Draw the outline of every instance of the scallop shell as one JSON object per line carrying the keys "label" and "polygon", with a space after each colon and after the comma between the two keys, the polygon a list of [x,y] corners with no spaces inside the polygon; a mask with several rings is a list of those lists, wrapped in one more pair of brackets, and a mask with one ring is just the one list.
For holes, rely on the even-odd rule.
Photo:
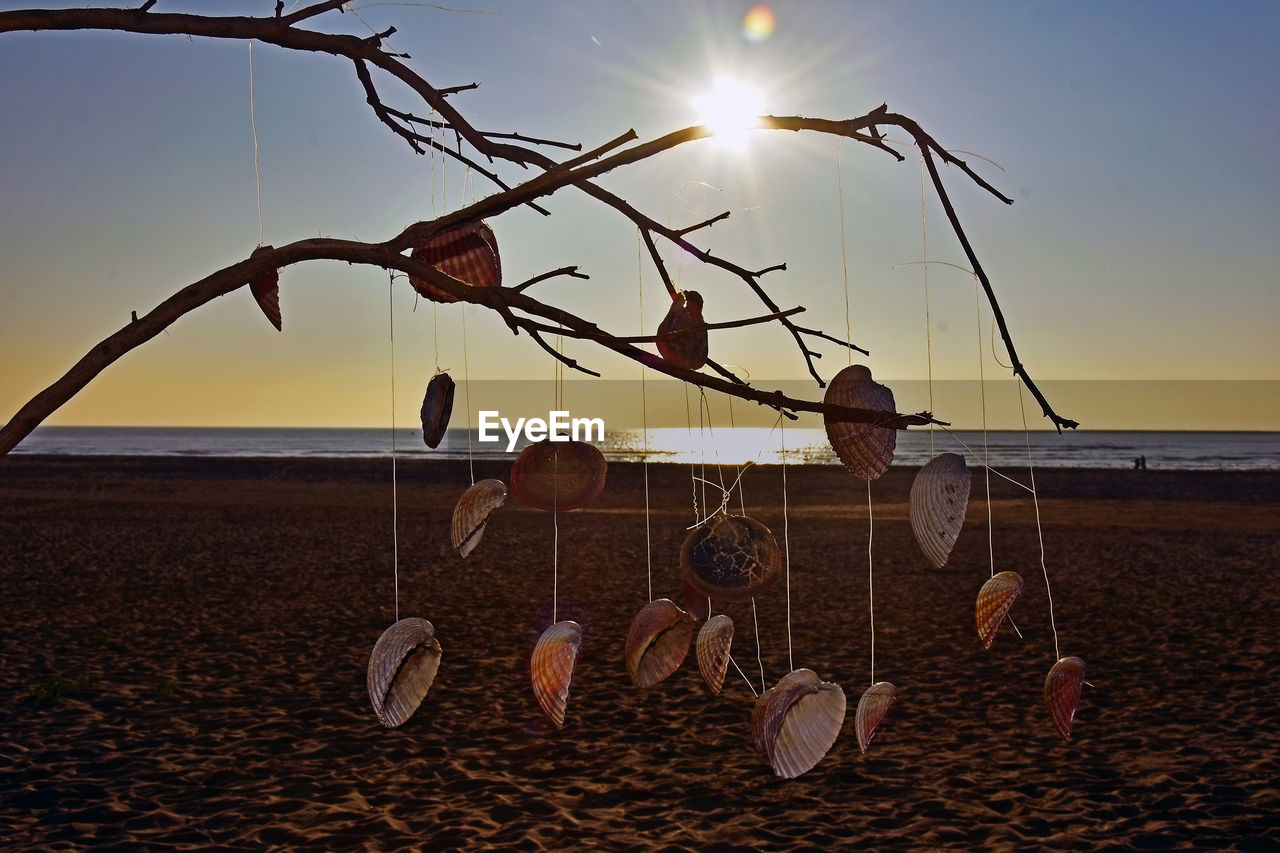
{"label": "scallop shell", "polygon": [[606,482],[607,464],[602,453],[593,445],[578,441],[553,441],[546,439],[529,445],[522,450],[512,465],[510,478],[512,493],[525,504],[547,511],[567,511],[579,508],[594,500],[602,491]]}
{"label": "scallop shell", "polygon": [[672,337],[662,337],[704,325],[702,314],[703,298],[697,291],[682,291],[674,296],[668,312],[658,327],[657,349],[664,360],[673,365],[692,370],[698,370],[706,364],[708,357],[708,336],[705,328]]}
{"label": "scallop shell", "polygon": [[846,699],[843,691],[836,683],[822,682],[812,670],[802,669],[788,674],[774,688],[761,696],[753,713],[753,734],[757,748],[766,752],[775,774],[783,778],[795,778],[813,768],[829,751],[842,727],[846,711]]}
{"label": "scallop shell", "polygon": [[531,676],[533,691],[543,711],[559,729],[565,726],[565,712],[568,700],[571,682],[582,641],[582,630],[579,624],[573,621],[560,621],[548,627],[539,638],[533,650],[531,661]]}
{"label": "scallop shell", "polygon": [[891,683],[882,681],[872,684],[861,696],[855,713],[855,728],[859,745],[862,752],[866,752],[879,726],[897,698],[897,688]]}
{"label": "scallop shell", "polygon": [[[846,468],[859,478],[870,481],[878,478],[890,465],[896,444],[896,430],[871,424],[832,420],[824,415],[824,423],[829,441]],[[832,380],[824,396],[824,403],[850,407],[892,412],[896,411],[893,394],[889,388],[873,381],[870,370],[863,365],[850,365],[839,372]]]}
{"label": "scallop shell", "polygon": [[[501,286],[501,264],[496,239],[490,226],[484,220],[461,224],[435,235],[425,245],[415,248],[411,254],[413,258],[427,261],[439,270],[465,284],[477,287]],[[426,298],[443,303],[456,302],[458,298],[421,279],[411,276],[409,281],[416,291]]]}
{"label": "scallop shell", "polygon": [[[250,281],[250,290],[262,312],[278,331],[282,330],[282,318],[279,300],[279,292],[278,288],[279,276],[278,270],[273,269],[261,274]],[[254,257],[266,252],[275,251],[271,245],[265,245],[254,250],[250,257]]]}
{"label": "scallop shell", "polygon": [[424,619],[412,617],[400,620],[386,629],[376,642],[368,661],[367,685],[373,710],[379,721],[386,727],[397,727],[411,717],[425,697],[436,675],[442,652],[431,623]]}
{"label": "scallop shell", "polygon": [[695,622],[705,619],[710,615],[710,602],[708,596],[692,585],[689,580],[683,579],[682,584],[681,596],[687,611]]}
{"label": "scallop shell", "polygon": [[699,669],[703,679],[712,694],[718,695],[722,688],[727,669],[734,632],[734,624],[731,618],[722,613],[709,618],[699,631],[695,646]]}
{"label": "scallop shell", "polygon": [[504,503],[506,495],[506,487],[501,481],[494,479],[485,479],[474,484],[465,491],[455,507],[451,524],[451,539],[453,547],[465,559],[478,545],[483,535],[485,527],[492,513]]}
{"label": "scallop shell", "polygon": [[920,469],[912,484],[909,499],[909,512],[913,534],[923,553],[934,567],[939,568],[945,564],[958,537],[964,521],[971,484],[971,474],[962,456],[954,453],[943,453],[932,458]]}
{"label": "scallop shell", "polygon": [[716,599],[729,600],[745,599],[768,591],[778,582],[782,573],[781,553],[774,537],[766,526],[748,517],[731,515],[721,512],[688,534],[681,548],[681,565],[685,577],[695,589]]}
{"label": "scallop shell", "polygon": [[802,668],[788,673],[771,688],[764,690],[757,699],[752,711],[751,722],[753,744],[757,752],[768,753],[780,727],[785,712],[800,694],[820,680],[814,671]]}
{"label": "scallop shell", "polygon": [[977,598],[975,611],[977,632],[984,649],[989,649],[1008,612],[1022,591],[1023,579],[1018,573],[1006,571],[996,574],[986,581],[980,589]]}
{"label": "scallop shell", "polygon": [[1049,713],[1056,729],[1065,742],[1069,742],[1075,714],[1078,706],[1085,674],[1085,662],[1077,657],[1070,656],[1059,659],[1053,666],[1047,676],[1044,688],[1044,694]]}
{"label": "scallop shell", "polygon": [[454,401],[455,383],[447,372],[441,372],[432,377],[428,384],[420,412],[424,441],[427,446],[434,449],[440,444],[448,425]]}
{"label": "scallop shell", "polygon": [[687,656],[693,636],[693,619],[670,600],[664,598],[650,602],[638,612],[631,625],[625,648],[625,659],[628,672],[637,687],[648,688],[664,680],[676,671]]}

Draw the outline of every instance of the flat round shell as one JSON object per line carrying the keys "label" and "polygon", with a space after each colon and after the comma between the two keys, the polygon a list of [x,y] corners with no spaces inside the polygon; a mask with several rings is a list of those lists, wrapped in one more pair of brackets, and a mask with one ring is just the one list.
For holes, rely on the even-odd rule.
{"label": "flat round shell", "polygon": [[[425,245],[415,248],[411,254],[413,258],[425,260],[442,272],[465,284],[477,287],[499,286],[501,282],[501,265],[495,236],[486,221],[464,223],[435,235]],[[431,300],[444,303],[455,302],[457,298],[421,279],[411,276],[410,283],[418,293]]]}
{"label": "flat round shell", "polygon": [[468,556],[480,542],[487,522],[494,511],[504,503],[506,495],[506,487],[501,481],[494,479],[486,479],[478,482],[467,489],[456,504],[451,523],[451,540],[453,548],[464,558]]}
{"label": "flat round shell", "polygon": [[696,655],[701,676],[712,694],[719,694],[722,688],[727,669],[734,633],[734,623],[728,615],[719,614],[709,618],[700,629],[696,641]]}
{"label": "flat round shell", "polygon": [[607,464],[602,453],[593,445],[585,442],[541,440],[524,448],[512,464],[510,477],[512,493],[525,504],[546,511],[568,511],[582,507],[598,497],[606,484]]}
{"label": "flat round shell", "polygon": [[[890,466],[896,445],[896,430],[867,423],[858,423],[833,420],[824,415],[824,423],[829,441],[846,468],[856,476],[867,481],[877,479]],[[850,365],[839,372],[831,381],[824,396],[824,403],[895,413],[896,408],[891,390],[873,380],[869,369],[862,365]]]}
{"label": "flat round shell", "polygon": [[978,635],[984,649],[989,649],[1000,627],[1013,604],[1023,590],[1023,579],[1018,573],[1006,571],[996,574],[986,581],[980,589],[977,597],[975,609],[976,624]]}
{"label": "flat round shell", "polygon": [[913,481],[909,497],[909,514],[913,534],[923,553],[933,566],[939,568],[945,564],[963,526],[971,484],[971,474],[962,456],[954,453],[943,453],[934,457],[923,466]]}
{"label": "flat round shell", "polygon": [[782,557],[775,538],[766,526],[750,518],[720,513],[687,535],[681,549],[681,565],[684,576],[696,590],[715,599],[740,600],[766,592],[780,580],[782,572]]}
{"label": "flat round shell", "polygon": [[641,688],[649,688],[664,680],[676,671],[687,656],[693,637],[693,619],[671,600],[663,598],[650,602],[637,613],[630,627],[625,648],[625,663],[634,684]]}
{"label": "flat round shell", "polygon": [[398,621],[384,631],[377,641],[369,658],[367,670],[367,685],[373,710],[379,721],[386,727],[396,727],[408,720],[421,704],[434,680],[442,653],[431,623],[424,619],[413,617]]}
{"label": "flat round shell", "polygon": [[447,372],[442,372],[437,374],[429,381],[420,412],[424,443],[431,448],[437,448],[443,438],[449,422],[454,401],[455,383]]}
{"label": "flat round shell", "polygon": [[1077,657],[1069,656],[1061,659],[1054,664],[1047,676],[1044,688],[1045,701],[1052,721],[1057,731],[1066,743],[1070,741],[1074,718],[1080,698],[1085,675],[1085,662]]}
{"label": "flat round shell", "polygon": [[878,728],[896,699],[898,689],[890,682],[877,682],[869,687],[860,698],[855,715],[855,728],[859,745],[862,752],[866,752]]}
{"label": "flat round shell", "polygon": [[582,631],[580,625],[573,621],[561,621],[549,626],[542,634],[535,645],[531,659],[531,678],[533,691],[543,711],[556,727],[563,728],[570,687],[582,641]]}

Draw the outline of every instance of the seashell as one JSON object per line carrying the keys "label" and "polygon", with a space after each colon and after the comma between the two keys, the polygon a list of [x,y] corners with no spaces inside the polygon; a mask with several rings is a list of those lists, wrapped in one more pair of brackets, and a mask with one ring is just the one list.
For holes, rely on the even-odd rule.
{"label": "seashell", "polygon": [[1056,729],[1065,742],[1069,742],[1075,714],[1081,694],[1085,673],[1085,662],[1078,657],[1068,656],[1060,659],[1053,665],[1046,679],[1044,689],[1045,700],[1052,720]]}
{"label": "seashell", "polygon": [[971,486],[971,474],[962,456],[954,453],[944,453],[933,457],[919,471],[912,484],[909,499],[909,512],[913,534],[923,553],[934,567],[939,568],[945,564],[962,528]]}
{"label": "seashell", "polygon": [[[832,420],[824,415],[824,423],[830,444],[848,470],[861,479],[870,481],[878,478],[890,465],[896,444],[896,430],[867,423],[858,423]],[[892,390],[873,381],[870,370],[862,365],[850,365],[839,372],[832,380],[824,396],[824,403],[891,412],[896,411]]]}
{"label": "seashell", "polygon": [[722,688],[727,669],[734,632],[734,624],[731,618],[722,613],[709,618],[699,631],[695,646],[699,669],[703,679],[712,694],[718,695]]}
{"label": "seashell", "polygon": [[513,462],[510,475],[512,493],[525,504],[546,511],[567,511],[579,508],[594,500],[602,491],[606,482],[607,464],[602,453],[593,445],[578,441],[553,441],[546,439],[527,445]]}
{"label": "seashell", "polygon": [[[262,312],[278,331],[282,330],[282,318],[280,306],[278,285],[279,279],[279,271],[274,269],[261,274],[250,281],[250,290]],[[273,246],[265,245],[254,250],[250,257],[258,256],[267,252],[274,251]]]}
{"label": "seashell", "polygon": [[708,596],[692,585],[689,580],[683,579],[681,595],[687,611],[695,622],[705,619],[710,615],[710,602]]}
{"label": "seashell", "polygon": [[776,736],[786,710],[802,692],[821,680],[812,670],[802,668],[789,673],[779,680],[775,686],[764,691],[757,699],[752,711],[751,722],[753,744],[757,752],[767,753]]}
{"label": "seashell", "polygon": [[731,600],[744,599],[768,591],[778,582],[782,573],[781,553],[774,537],[766,526],[748,517],[730,515],[721,511],[704,524],[691,531],[684,540],[681,551],[681,566],[686,580],[697,590],[716,599]]}
{"label": "seashell", "polygon": [[452,409],[455,389],[455,383],[447,372],[441,372],[432,377],[428,384],[420,412],[424,441],[427,446],[434,449],[440,444],[448,425]]}
{"label": "seashell", "polygon": [[676,671],[687,656],[693,636],[693,619],[670,600],[665,598],[652,601],[639,611],[631,624],[625,647],[625,660],[629,674],[637,687],[648,688],[664,680]]}
{"label": "seashell", "polygon": [[800,669],[788,674],[758,699],[752,717],[753,739],[757,749],[766,753],[775,774],[783,778],[795,778],[813,768],[829,751],[842,727],[846,711],[846,700],[843,690],[834,683],[821,681],[812,670]]}
{"label": "seashell", "polygon": [[[698,370],[706,364],[708,357],[708,336],[705,327],[695,331],[684,331],[702,326],[704,322],[702,315],[703,299],[698,291],[680,291],[673,297],[671,306],[658,328],[656,345],[663,359],[673,365],[692,370]],[[663,337],[677,332],[686,332],[673,337]]]}
{"label": "seashell", "polygon": [[[427,261],[442,272],[467,285],[478,287],[501,286],[501,264],[496,239],[490,226],[485,221],[473,221],[450,228],[432,237],[425,245],[415,248],[411,254],[413,258]],[[457,297],[421,279],[410,276],[410,283],[419,294],[431,300],[443,303],[457,302]]]}
{"label": "seashell", "polygon": [[548,627],[539,638],[533,650],[531,661],[531,678],[534,693],[543,711],[558,728],[563,728],[571,682],[582,641],[582,630],[579,624],[573,621],[559,621]]}
{"label": "seashell", "polygon": [[1018,573],[1006,571],[996,574],[984,583],[978,593],[975,611],[977,631],[984,649],[989,649],[1004,619],[1023,589],[1023,579]]}
{"label": "seashell", "polygon": [[494,479],[485,479],[474,484],[467,489],[456,504],[451,523],[451,539],[453,547],[463,558],[467,557],[477,546],[482,538],[487,521],[496,509],[503,505],[506,495],[506,487],[501,481]]}
{"label": "seashell", "polygon": [[897,688],[891,683],[882,681],[872,684],[861,696],[855,713],[855,728],[859,745],[863,754],[867,750],[879,726],[897,698]]}
{"label": "seashell", "polygon": [[442,653],[431,622],[411,616],[396,622],[385,630],[376,642],[369,659],[367,671],[367,685],[373,710],[379,721],[386,727],[397,727],[411,717],[425,697],[436,675]]}

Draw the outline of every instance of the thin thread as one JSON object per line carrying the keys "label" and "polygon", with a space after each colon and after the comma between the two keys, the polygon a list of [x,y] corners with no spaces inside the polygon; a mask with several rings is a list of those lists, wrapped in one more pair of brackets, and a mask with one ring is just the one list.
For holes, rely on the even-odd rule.
{"label": "thin thread", "polygon": [[[642,413],[643,451],[642,466],[644,485],[646,554],[646,564],[648,600],[653,601],[651,522],[649,474],[649,439],[647,421],[647,389],[646,382],[647,368],[641,363],[640,370],[642,397]],[[639,317],[641,332],[645,331],[644,316],[643,277],[643,245],[640,233],[637,229],[637,242]]]}
{"label": "thin thread", "polygon": [[767,685],[762,658],[760,635],[759,631],[756,601],[754,595],[751,600],[752,604],[753,625],[755,635],[757,659],[762,685],[762,692],[767,689]]}
{"label": "thin thread", "polygon": [[399,622],[398,581],[398,493],[396,458],[396,447],[395,380],[394,311],[394,276],[389,270],[389,329],[391,408],[391,453],[393,516],[393,562],[395,618]]}
{"label": "thin thread", "polygon": [[990,472],[1012,484],[1029,492],[1032,491],[1031,487],[985,464],[980,454],[976,451],[968,446],[957,434],[946,427],[939,427],[942,431],[947,433],[969,453],[978,464]]}
{"label": "thin thread", "polygon": [[980,393],[982,420],[983,446],[983,461],[986,489],[987,520],[990,570],[990,574],[994,577],[994,545],[992,508],[990,488],[990,478],[987,415],[985,397],[985,376],[983,362],[982,329],[980,292],[978,288],[979,282],[975,275],[975,299],[978,352],[978,362],[980,377]]}
{"label": "thin thread", "polygon": [[[845,307],[846,333],[846,343],[851,344],[852,340],[851,329],[851,317],[846,239],[845,211],[843,189],[842,164],[842,140],[836,139],[836,155],[838,179],[838,192],[841,233],[841,246]],[[852,364],[852,348],[846,348],[848,363]]]}
{"label": "thin thread", "polygon": [[1016,377],[1018,381],[1019,402],[1024,428],[1024,434],[1027,446],[1028,468],[1031,480],[1031,490],[1035,512],[1037,533],[1039,542],[1040,554],[1040,563],[1045,582],[1051,629],[1053,635],[1055,652],[1054,656],[1055,660],[1061,659],[1058,634],[1054,613],[1054,607],[1047,568],[1045,560],[1045,549],[1041,525],[1041,518],[1037,492],[1035,488],[1034,471],[1029,433],[1027,425],[1022,390],[1022,382],[1021,377]]}
{"label": "thin thread", "polygon": [[[553,497],[553,612],[553,623],[558,621],[557,612],[558,614],[558,511],[554,508],[558,502],[557,497]],[[554,461],[558,458],[553,456]],[[553,468],[556,463],[553,461]]]}
{"label": "thin thread", "polygon": [[875,628],[872,547],[874,529],[872,507],[871,481],[867,479],[868,515],[868,544],[867,548],[868,566],[869,623],[870,627],[870,673],[871,683],[875,684]]}
{"label": "thin thread", "polygon": [[786,590],[786,612],[787,644],[790,672],[795,670],[792,650],[792,621],[790,575],[789,530],[787,476],[787,467],[785,453],[785,425],[781,423],[782,419],[780,415],[780,441],[782,452],[782,487],[784,530],[784,574]]}
{"label": "thin thread", "polygon": [[466,402],[466,414],[468,461],[471,485],[475,484],[471,422],[471,406],[469,392],[469,364],[467,340],[466,307],[462,305],[462,337],[464,356],[464,390]]}
{"label": "thin thread", "polygon": [[256,129],[256,117],[254,87],[253,52],[253,40],[248,41],[249,63],[249,86],[251,127],[253,138],[254,166],[256,189],[256,194],[259,230],[258,248],[264,244],[264,234],[261,198],[261,185],[259,165],[259,147]]}
{"label": "thin thread", "polygon": [[[920,161],[921,206],[922,230],[922,242],[924,277],[924,294],[926,325],[926,341],[929,407],[930,412],[934,412],[933,384],[931,342],[931,324],[927,230],[927,214],[925,172],[925,163],[922,155]],[[929,428],[931,458],[935,455],[934,434],[934,424],[930,423]]]}
{"label": "thin thread", "polygon": [[754,697],[758,697],[758,694],[750,680],[743,671],[731,654],[729,656],[729,660],[747,685]]}

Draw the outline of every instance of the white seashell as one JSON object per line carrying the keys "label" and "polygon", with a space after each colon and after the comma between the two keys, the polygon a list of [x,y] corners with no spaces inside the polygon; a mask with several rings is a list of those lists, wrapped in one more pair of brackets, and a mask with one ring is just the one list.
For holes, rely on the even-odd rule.
{"label": "white seashell", "polygon": [[424,619],[413,617],[400,620],[385,630],[376,642],[369,659],[367,670],[367,685],[373,710],[379,721],[386,727],[396,727],[408,720],[421,704],[434,680],[442,653],[431,623]]}
{"label": "white seashell", "polygon": [[[501,265],[495,236],[486,221],[464,223],[437,234],[424,245],[414,249],[410,256],[429,262],[442,272],[467,285],[478,287],[501,286]],[[418,278],[410,276],[410,283],[418,293],[431,300],[446,303],[458,301],[456,297]]]}
{"label": "white seashell", "polygon": [[958,537],[964,521],[971,484],[971,474],[962,456],[954,453],[944,453],[931,458],[919,471],[912,484],[909,499],[909,512],[913,534],[922,551],[934,567],[940,568],[945,564]]}
{"label": "white seashell", "polygon": [[709,618],[699,631],[696,642],[696,655],[700,672],[705,683],[712,693],[718,695],[722,688],[727,669],[734,632],[734,624],[731,618],[722,613]]}
{"label": "white seashell", "polygon": [[650,602],[638,612],[631,625],[625,645],[625,663],[634,684],[641,688],[649,688],[662,681],[675,672],[687,656],[693,635],[693,619],[673,602],[664,598]]}
{"label": "white seashell", "polygon": [[[282,321],[278,290],[279,270],[273,269],[256,277],[250,281],[250,290],[262,312],[278,331],[282,330]],[[255,249],[251,257],[267,252],[273,251],[273,246],[266,245]]]}
{"label": "white seashell", "polygon": [[[830,444],[848,470],[861,479],[872,480],[881,476],[890,465],[896,445],[896,430],[867,423],[858,423],[832,420],[824,415],[824,423]],[[889,412],[896,412],[892,390],[873,381],[870,370],[863,365],[850,365],[839,372],[832,380],[824,396],[824,403]]]}
{"label": "white seashell", "polygon": [[455,383],[447,372],[441,372],[432,377],[427,386],[420,412],[424,443],[433,449],[437,447],[443,438],[449,422],[454,401]]}
{"label": "white seashell", "polygon": [[504,503],[506,495],[506,487],[501,481],[494,479],[485,479],[474,484],[465,491],[455,507],[451,523],[451,541],[454,548],[462,558],[467,557],[478,545],[483,535],[486,524],[493,512]]}
{"label": "white seashell", "polygon": [[597,498],[606,484],[607,464],[602,453],[593,444],[577,441],[558,441],[542,440],[526,446],[512,464],[510,479],[513,494],[525,504],[546,511],[568,511],[582,507]]}
{"label": "white seashell", "polygon": [[531,659],[531,676],[533,691],[543,711],[558,728],[563,728],[570,687],[582,641],[581,625],[573,621],[561,621],[549,626],[542,634],[535,645]]}
{"label": "white seashell", "polygon": [[766,526],[745,516],[733,516],[722,512],[688,533],[681,549],[681,566],[685,577],[695,589],[713,598],[725,600],[740,600],[766,592],[780,580],[782,573],[782,557],[775,538]]}
{"label": "white seashell", "polygon": [[[658,337],[656,344],[660,354],[664,360],[676,366],[696,371],[706,364],[709,352],[707,330],[703,329],[668,338]],[[659,326],[657,334],[663,336],[701,326],[704,322],[702,315],[703,297],[696,291],[681,291],[674,296],[668,312]]]}
{"label": "white seashell", "polygon": [[846,711],[846,702],[843,690],[836,683],[822,682],[812,670],[798,669],[780,679],[776,686],[760,696],[752,713],[753,742],[758,751],[765,752],[776,775],[785,778],[795,778],[813,768],[830,750],[842,726]]}
{"label": "white seashell", "polygon": [[1070,742],[1074,718],[1081,694],[1085,675],[1085,662],[1077,657],[1069,656],[1061,659],[1054,664],[1047,676],[1044,687],[1044,695],[1051,719],[1056,729],[1065,742]]}
{"label": "white seashell", "polygon": [[984,649],[989,649],[1000,627],[1013,604],[1023,590],[1023,579],[1018,573],[1008,571],[995,574],[985,582],[978,593],[975,610],[977,632]]}
{"label": "white seashell", "polygon": [[882,681],[871,685],[860,698],[855,715],[855,728],[861,752],[866,752],[880,724],[887,714],[897,697],[897,688],[891,683]]}

